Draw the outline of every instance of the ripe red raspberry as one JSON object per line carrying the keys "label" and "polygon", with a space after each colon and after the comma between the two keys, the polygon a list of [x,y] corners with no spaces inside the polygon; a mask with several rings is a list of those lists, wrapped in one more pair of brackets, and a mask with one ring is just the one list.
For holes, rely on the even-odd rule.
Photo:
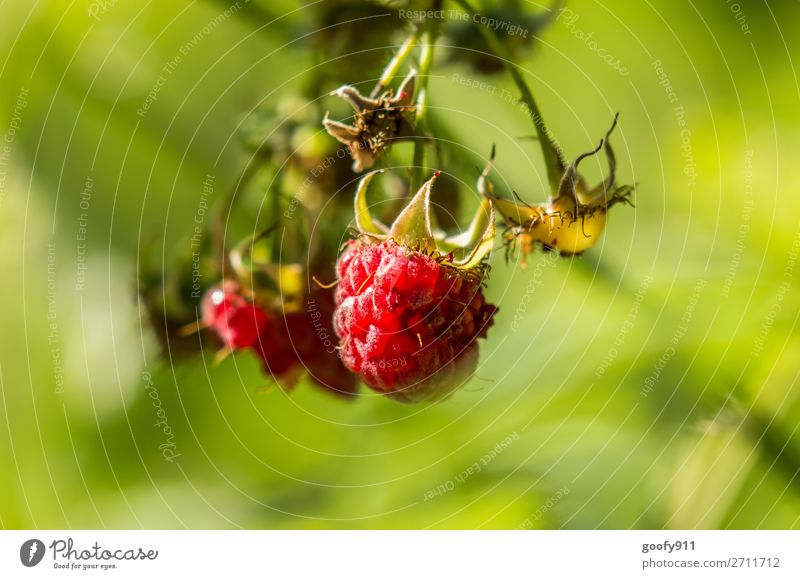
{"label": "ripe red raspberry", "polygon": [[356,379],[342,364],[329,336],[333,305],[330,292],[309,298],[306,311],[288,312],[277,315],[263,309],[245,297],[236,282],[228,281],[209,290],[202,302],[203,325],[215,333],[228,351],[246,349],[251,349],[261,360],[265,373],[271,375],[287,390],[293,388],[304,372],[308,373],[313,382],[328,391],[343,395],[353,395],[356,390]]}
{"label": "ripe red raspberry", "polygon": [[271,319],[269,323],[265,325],[253,346],[254,352],[260,357],[265,373],[270,374],[280,382],[282,386],[289,388],[293,387],[299,377],[301,370],[298,366],[298,359],[286,334],[283,319]]}
{"label": "ripe red raspberry", "polygon": [[203,325],[214,330],[225,346],[231,350],[249,348],[254,346],[263,330],[270,322],[270,318],[260,307],[249,301],[240,293],[238,285],[234,282],[228,282],[210,289],[203,300],[201,307],[202,311]]}
{"label": "ripe red raspberry", "polygon": [[356,240],[349,243],[338,263],[339,282],[336,295],[335,329],[341,340],[341,356],[343,363],[373,388],[399,400],[410,402],[442,398],[461,385],[476,369],[478,349],[477,338],[485,337],[496,308],[486,303],[482,294],[479,271],[465,271],[447,265],[440,260],[391,240],[373,244]]}

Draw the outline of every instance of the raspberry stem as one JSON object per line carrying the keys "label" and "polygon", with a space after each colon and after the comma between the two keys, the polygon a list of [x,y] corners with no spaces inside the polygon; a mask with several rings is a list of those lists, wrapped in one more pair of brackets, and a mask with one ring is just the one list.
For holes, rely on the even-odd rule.
{"label": "raspberry stem", "polygon": [[[547,128],[538,106],[528,85],[518,69],[513,57],[505,46],[492,31],[476,22],[476,27],[494,54],[504,65],[521,94],[520,98],[524,102],[533,121],[545,161],[550,189],[554,192],[558,191],[561,178],[565,168],[565,164],[560,149]],[[470,15],[477,14],[467,0],[453,0]]]}
{"label": "raspberry stem", "polygon": [[[425,162],[426,129],[427,121],[427,104],[428,98],[427,89],[433,63],[435,42],[439,32],[439,26],[438,19],[430,18],[426,20],[424,32],[422,34],[422,52],[420,58],[420,66],[416,110],[416,128],[417,138],[415,142],[410,190],[412,194],[418,189]],[[436,12],[442,9],[443,0],[434,0],[431,9]]]}
{"label": "raspberry stem", "polygon": [[385,68],[377,84],[370,95],[371,98],[376,98],[382,94],[387,88],[391,84],[392,80],[397,74],[402,64],[410,54],[420,39],[420,31],[419,27],[415,26],[412,32],[399,48]]}

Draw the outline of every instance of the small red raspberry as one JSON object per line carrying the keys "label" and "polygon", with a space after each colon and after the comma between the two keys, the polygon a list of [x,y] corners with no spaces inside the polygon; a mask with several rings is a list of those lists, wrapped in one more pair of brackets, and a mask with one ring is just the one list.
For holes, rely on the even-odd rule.
{"label": "small red raspberry", "polygon": [[353,396],[356,392],[356,381],[354,375],[343,366],[332,338],[333,332],[330,328],[333,309],[332,292],[316,292],[308,297],[303,311],[289,312],[276,318],[265,326],[254,349],[261,359],[266,373],[273,375],[285,390],[292,389],[303,374],[307,373],[312,382],[326,391],[345,396]]}
{"label": "small red raspberry", "polygon": [[206,294],[201,304],[203,325],[214,332],[224,344],[224,353],[234,350],[251,349],[261,360],[265,373],[271,375],[287,390],[292,389],[304,372],[308,373],[313,382],[326,390],[343,395],[354,395],[356,390],[356,379],[342,364],[330,336],[332,332],[329,321],[332,317],[333,305],[332,296],[321,294],[311,299],[305,311],[274,314],[263,309],[245,297],[236,282],[228,281],[213,288]]}
{"label": "small red raspberry", "polygon": [[342,345],[341,356],[343,363],[374,389],[399,400],[411,402],[440,398],[450,393],[475,371],[477,365],[478,339],[485,336],[497,308],[486,303],[482,294],[481,277],[476,271],[466,271],[451,267],[427,254],[389,240],[374,244],[356,240],[350,242],[337,264],[339,281],[336,294],[335,329]]}
{"label": "small red raspberry", "polygon": [[253,346],[253,350],[261,359],[265,373],[272,375],[286,388],[290,388],[294,386],[300,374],[298,366],[298,358],[286,333],[283,319],[276,319],[266,324]]}
{"label": "small red raspberry", "polygon": [[270,322],[270,318],[260,307],[249,301],[240,293],[238,285],[234,282],[227,282],[209,290],[203,300],[201,308],[204,326],[214,330],[225,346],[232,350],[249,348],[254,346],[263,330]]}

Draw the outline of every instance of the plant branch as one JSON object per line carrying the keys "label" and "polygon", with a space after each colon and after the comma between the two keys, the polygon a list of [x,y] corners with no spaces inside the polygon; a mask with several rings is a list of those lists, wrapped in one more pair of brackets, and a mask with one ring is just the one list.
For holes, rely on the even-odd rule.
{"label": "plant branch", "polygon": [[397,74],[402,64],[406,59],[419,41],[420,37],[420,29],[416,25],[413,30],[396,52],[391,60],[384,69],[378,83],[373,90],[370,96],[372,98],[376,98],[387,89],[393,79]]}
{"label": "plant branch", "polygon": [[[530,89],[513,61],[513,57],[503,43],[497,38],[496,34],[484,26],[476,23],[476,27],[496,57],[501,60],[511,76],[520,93],[522,102],[526,105],[528,112],[533,120],[546,165],[548,181],[554,193],[558,191],[559,185],[564,169],[564,162],[559,148],[545,124],[537,104]],[[477,14],[470,5],[467,0],[453,0],[469,14]]]}
{"label": "plant branch", "polygon": [[[437,18],[430,18],[426,20],[424,30],[422,34],[422,52],[420,58],[420,69],[419,73],[416,106],[416,124],[417,140],[415,140],[411,182],[411,195],[415,193],[420,184],[423,167],[425,163],[425,155],[428,95],[427,93],[428,83],[432,68],[435,42],[439,32],[439,23]],[[443,0],[433,0],[432,11],[438,11],[442,9]]]}

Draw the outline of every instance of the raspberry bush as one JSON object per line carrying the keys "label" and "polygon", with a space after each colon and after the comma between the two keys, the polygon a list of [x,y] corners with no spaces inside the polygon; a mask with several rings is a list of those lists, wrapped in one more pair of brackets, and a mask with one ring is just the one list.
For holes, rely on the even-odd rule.
{"label": "raspberry bush", "polygon": [[[545,123],[534,96],[515,64],[516,55],[527,53],[534,45],[479,24],[469,0],[450,0],[450,8],[463,11],[467,17],[450,23],[439,19],[375,19],[369,34],[354,37],[348,27],[324,26],[319,48],[341,45],[358,56],[359,68],[320,66],[309,68],[310,81],[299,91],[280,98],[255,112],[242,125],[243,143],[253,155],[225,201],[220,202],[204,242],[204,275],[210,280],[203,298],[174,306],[154,300],[155,290],[142,291],[152,319],[163,319],[167,334],[182,321],[181,335],[212,336],[220,361],[232,352],[257,358],[264,372],[287,392],[304,379],[338,395],[354,397],[359,381],[377,393],[402,402],[441,401],[470,380],[480,365],[480,343],[488,338],[499,309],[483,295],[490,282],[489,257],[495,247],[496,213],[500,222],[507,258],[519,252],[523,268],[526,256],[538,247],[572,257],[594,247],[606,226],[608,211],[617,204],[630,203],[633,187],[616,183],[616,158],[609,140],[618,118],[596,148],[568,162]],[[490,180],[494,148],[476,186],[479,202],[469,227],[450,235],[463,200],[463,173],[476,162],[436,120],[449,109],[431,109],[429,83],[440,37],[465,40],[469,50],[449,50],[441,62],[474,68],[477,74],[495,74],[505,68],[519,92],[519,99],[532,121],[544,162],[549,189],[546,201],[528,203],[519,195],[499,194]],[[607,176],[590,188],[578,170],[581,161],[603,150],[608,163]],[[376,60],[371,49],[394,31],[401,20],[408,35],[386,59]],[[513,6],[502,14],[509,27],[544,28],[550,17],[531,17]],[[446,2],[393,1],[386,10],[404,10],[412,14],[441,11]],[[371,205],[366,198],[371,181],[387,169],[380,201]],[[240,199],[260,199],[258,217],[235,206]],[[227,246],[241,220],[250,232],[228,252]],[[347,112],[325,111],[320,102],[349,105]],[[354,70],[379,81],[368,92]],[[174,275],[162,280],[164,287],[179,287],[187,282]],[[320,100],[320,90],[338,99]],[[438,225],[442,217],[450,222],[448,229]],[[428,152],[436,149],[435,167]],[[193,309],[198,319],[186,319]],[[352,164],[336,162],[351,157]]]}

